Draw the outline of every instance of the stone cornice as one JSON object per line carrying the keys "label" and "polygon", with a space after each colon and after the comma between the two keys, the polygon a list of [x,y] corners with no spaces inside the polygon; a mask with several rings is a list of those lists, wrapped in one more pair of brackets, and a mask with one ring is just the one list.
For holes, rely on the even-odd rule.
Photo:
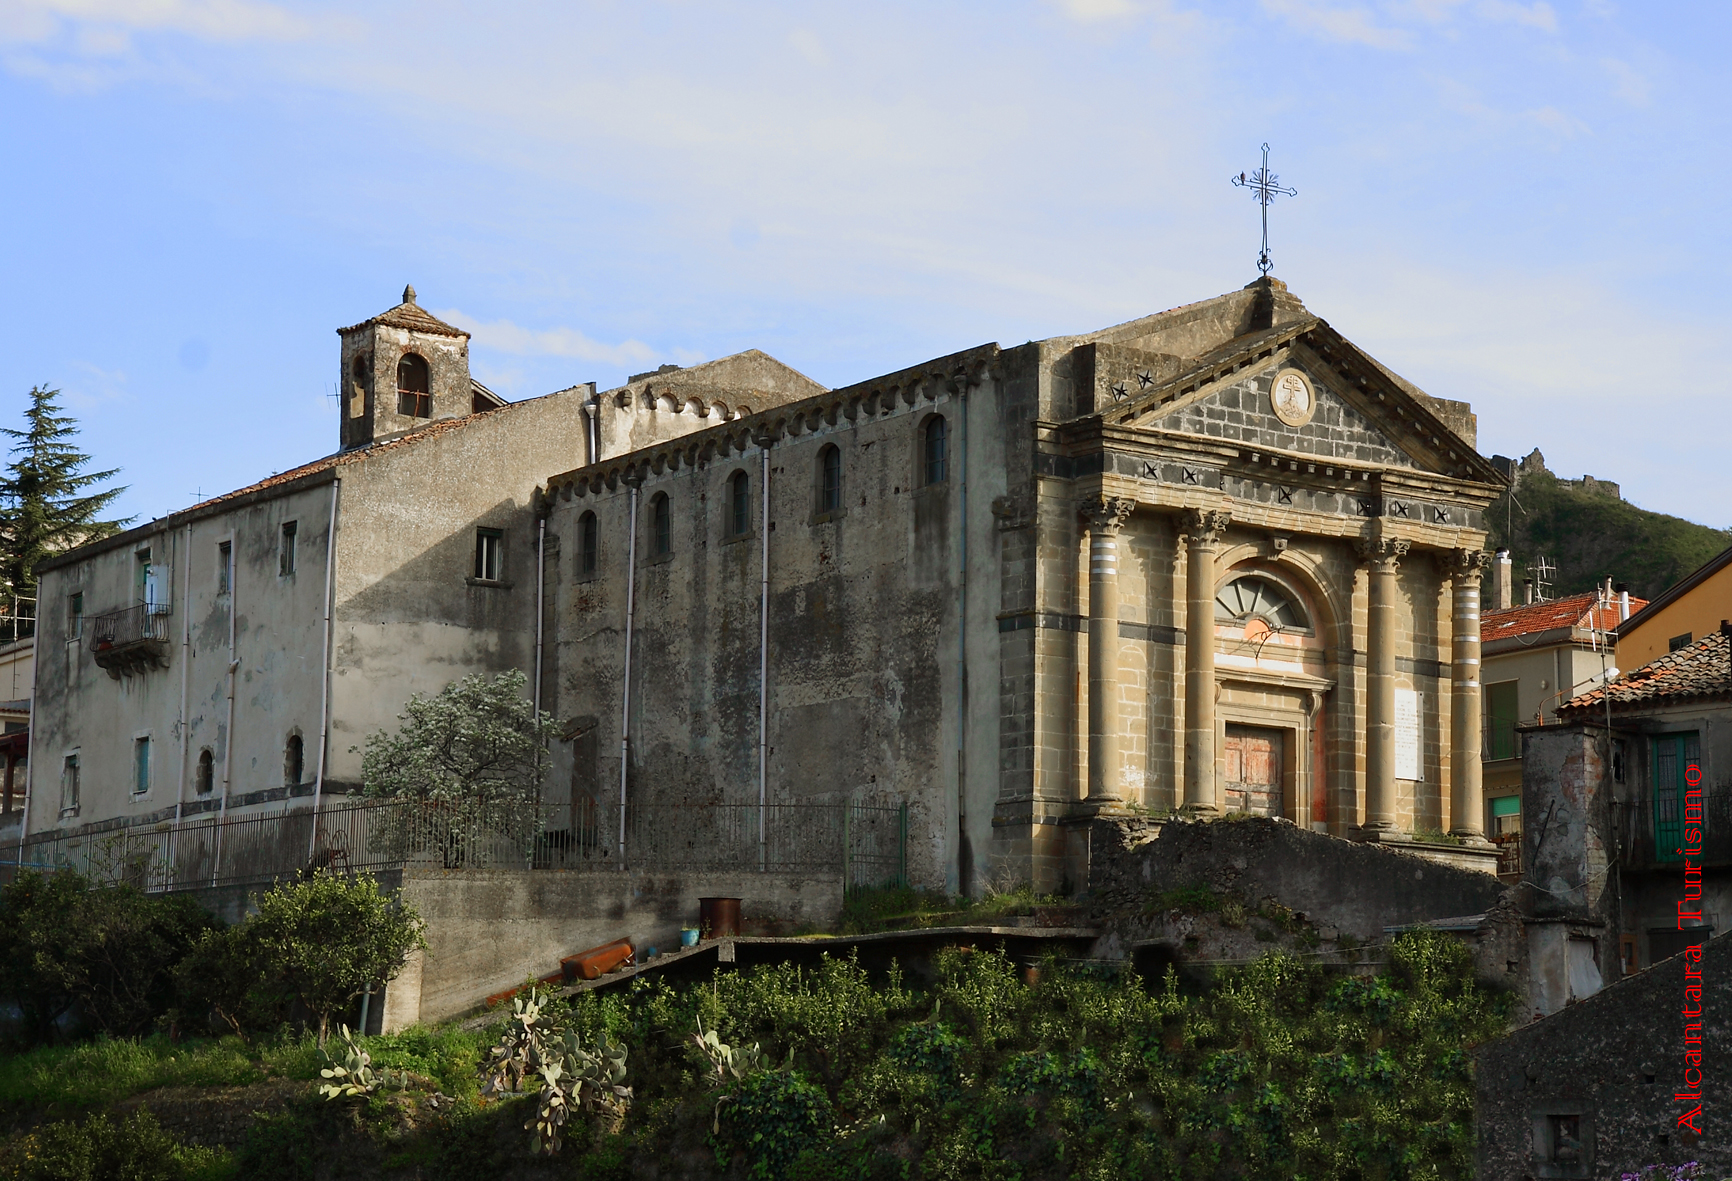
{"label": "stone cornice", "polygon": [[912,407],[996,378],[1000,348],[995,342],[926,362],[920,365],[782,405],[770,407],[730,421],[550,477],[536,495],[537,513],[545,513],[553,496],[572,497],[616,488],[630,475],[656,474],[705,464],[713,457],[734,455],[845,420],[855,422],[890,414],[900,406]]}

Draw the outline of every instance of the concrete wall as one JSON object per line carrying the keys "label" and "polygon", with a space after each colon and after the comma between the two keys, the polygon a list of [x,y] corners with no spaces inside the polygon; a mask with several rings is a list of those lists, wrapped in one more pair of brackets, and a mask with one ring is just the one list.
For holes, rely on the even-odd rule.
{"label": "concrete wall", "polygon": [[1363,944],[1383,940],[1386,927],[1411,925],[1435,919],[1487,914],[1502,901],[1507,891],[1491,874],[1434,863],[1387,846],[1360,844],[1305,830],[1276,819],[1256,819],[1211,822],[1098,820],[1092,827],[1087,901],[1092,913],[1138,911],[1152,895],[1200,884],[1223,893],[1236,893],[1253,905],[1270,898],[1301,914],[1310,922],[1349,934]]}
{"label": "concrete wall", "polygon": [[386,990],[385,1030],[446,1019],[478,1006],[487,996],[559,970],[560,958],[626,936],[641,951],[653,946],[663,951],[677,949],[680,928],[697,926],[701,897],[741,898],[742,922],[748,933],[783,933],[833,925],[842,905],[841,877],[750,873],[684,874],[465,871],[446,873],[405,873],[400,894],[427,922],[427,947]]}
{"label": "concrete wall", "polygon": [[[1732,1003],[1732,938],[1718,937],[1706,945],[1699,966],[1682,954],[1478,1049],[1476,1053],[1476,1125],[1479,1178],[1619,1177],[1649,1165],[1700,1162],[1707,1177],[1732,1173],[1732,1146],[1718,1130],[1732,1096],[1724,1063],[1732,1059],[1732,1023],[1723,1018]],[[1705,1084],[1700,1102],[1714,1129],[1702,1138],[1679,1126],[1678,1119],[1697,1105],[1674,1098],[1688,1091],[1685,1052],[1698,1052]],[[1580,1122],[1582,1150],[1574,1160],[1555,1160],[1556,1128],[1559,1118]],[[1686,1008],[1706,1011],[1698,1029],[1700,1044],[1686,1042]],[[1696,1127],[1707,1130],[1710,1124],[1698,1117]]]}

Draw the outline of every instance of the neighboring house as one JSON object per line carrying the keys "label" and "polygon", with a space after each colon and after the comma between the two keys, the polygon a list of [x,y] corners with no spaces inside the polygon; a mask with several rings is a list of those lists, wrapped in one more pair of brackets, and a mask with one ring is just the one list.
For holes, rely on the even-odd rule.
{"label": "neighboring house", "polygon": [[1643,973],[1479,1047],[1474,1054],[1477,1177],[1491,1181],[1522,1179],[1647,1177],[1646,1166],[1700,1164],[1704,1178],[1732,1174],[1732,1143],[1721,1131],[1732,1096],[1732,1076],[1723,1065],[1732,1057],[1732,1022],[1724,1018],[1732,1003],[1732,938],[1718,937],[1692,956],[1677,955]]}
{"label": "neighboring house", "polygon": [[970,891],[987,876],[1031,881],[1043,891],[1080,883],[1087,818],[1117,809],[1275,815],[1337,836],[1399,841],[1456,833],[1456,856],[1489,869],[1480,786],[1479,599],[1487,507],[1505,482],[1474,449],[1475,423],[1468,405],[1431,398],[1363,353],[1271,278],[1240,291],[1086,335],[968,350],[565,471],[548,481],[542,510],[563,551],[553,578],[558,717],[571,720],[554,771],[602,814],[624,800],[673,819],[694,803],[774,807],[850,796],[910,805],[910,874],[918,884]]}
{"label": "neighboring house", "polygon": [[1621,619],[1644,604],[1607,589],[1487,612],[1482,621],[1482,660],[1485,727],[1483,745],[1486,832],[1507,854],[1500,873],[1519,874],[1522,765],[1518,726],[1555,721],[1561,705],[1617,667],[1615,628]]}
{"label": "neighboring house", "polygon": [[1719,630],[1722,623],[1732,618],[1732,547],[1728,548],[1647,604],[1619,625],[1619,650],[1632,667],[1646,663],[1667,652],[1678,650],[1703,636]]}
{"label": "neighboring house", "polygon": [[16,838],[22,821],[27,767],[30,712],[34,665],[35,636],[27,635],[0,645],[0,802],[0,842]]}
{"label": "neighboring house", "polygon": [[660,407],[643,379],[598,400],[592,384],[509,405],[472,380],[468,370],[468,335],[421,310],[410,288],[402,305],[340,331],[340,452],[48,560],[40,568],[38,638],[52,657],[37,666],[27,834],[61,837],[61,856],[76,853],[76,838],[119,828],[169,826],[190,818],[287,812],[360,787],[360,745],[378,728],[391,727],[412,692],[432,694],[464,674],[541,670],[543,551],[530,503],[548,473],[598,458],[631,406],[664,437],[824,388],[757,352],[669,374],[664,384],[703,389],[702,406]]}

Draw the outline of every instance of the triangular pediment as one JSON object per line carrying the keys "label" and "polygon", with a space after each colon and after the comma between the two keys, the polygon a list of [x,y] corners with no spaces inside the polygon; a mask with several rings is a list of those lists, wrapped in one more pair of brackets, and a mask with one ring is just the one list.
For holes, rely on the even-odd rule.
{"label": "triangular pediment", "polygon": [[[1357,465],[1414,469],[1495,484],[1502,482],[1494,468],[1442,419],[1452,404],[1434,401],[1393,374],[1318,319],[1310,318],[1241,337],[1202,357],[1187,362],[1180,373],[1157,375],[1145,369],[1100,376],[1107,396],[1097,410],[1105,424],[1224,439],[1278,451],[1311,455]],[[1291,370],[1300,380],[1285,378]]]}

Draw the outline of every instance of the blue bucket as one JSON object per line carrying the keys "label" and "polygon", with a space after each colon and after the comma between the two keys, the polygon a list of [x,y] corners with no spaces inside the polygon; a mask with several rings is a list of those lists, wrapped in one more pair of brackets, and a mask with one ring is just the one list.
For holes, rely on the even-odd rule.
{"label": "blue bucket", "polygon": [[699,930],[696,928],[683,928],[680,933],[680,946],[683,948],[688,948],[696,946],[699,940]]}

